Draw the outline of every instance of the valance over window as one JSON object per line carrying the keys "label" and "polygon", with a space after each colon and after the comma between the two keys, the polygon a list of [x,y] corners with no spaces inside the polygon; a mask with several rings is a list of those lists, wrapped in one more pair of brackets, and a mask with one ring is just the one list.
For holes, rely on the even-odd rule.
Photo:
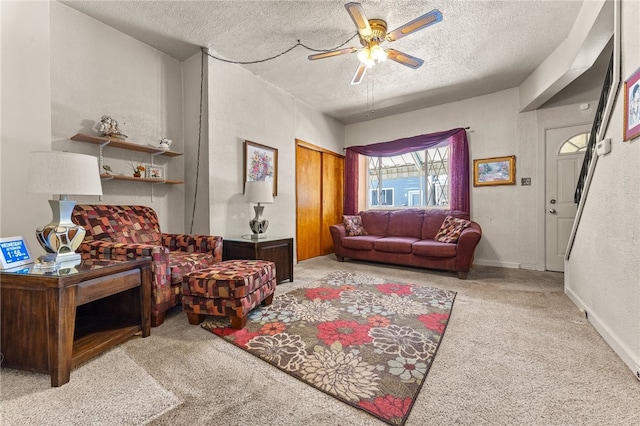
{"label": "valance over window", "polygon": [[346,152],[344,214],[352,215],[357,214],[358,186],[359,171],[358,166],[358,155],[381,157],[387,157],[399,155],[422,149],[427,149],[450,144],[450,174],[451,190],[450,209],[470,212],[469,189],[469,157],[467,136],[464,127],[450,130],[373,144],[347,147]]}

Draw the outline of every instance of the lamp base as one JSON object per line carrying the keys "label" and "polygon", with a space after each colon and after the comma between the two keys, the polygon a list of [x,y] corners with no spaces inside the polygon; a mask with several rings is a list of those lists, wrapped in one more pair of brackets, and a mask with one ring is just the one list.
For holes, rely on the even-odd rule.
{"label": "lamp base", "polygon": [[72,210],[75,205],[75,201],[60,200],[49,200],[53,216],[52,222],[36,229],[35,233],[38,241],[47,253],[44,257],[48,258],[48,262],[52,261],[59,262],[80,262],[80,256],[76,251],[79,247],[84,239],[86,232],[84,228],[72,222],[71,217]]}
{"label": "lamp base", "polygon": [[261,218],[262,212],[264,207],[259,204],[255,206],[254,205],[255,217],[249,221],[250,228],[253,232],[252,239],[257,239],[259,234],[265,233],[269,225],[269,221]]}
{"label": "lamp base", "polygon": [[268,227],[269,223],[269,221],[265,219],[257,219],[253,218],[255,219],[250,220],[249,224],[250,228],[253,232],[253,235],[256,235],[265,233]]}
{"label": "lamp base", "polygon": [[44,263],[52,263],[79,264],[81,261],[81,254],[73,252],[75,253],[66,253],[62,254],[56,253],[51,253],[42,255],[38,258],[39,262]]}

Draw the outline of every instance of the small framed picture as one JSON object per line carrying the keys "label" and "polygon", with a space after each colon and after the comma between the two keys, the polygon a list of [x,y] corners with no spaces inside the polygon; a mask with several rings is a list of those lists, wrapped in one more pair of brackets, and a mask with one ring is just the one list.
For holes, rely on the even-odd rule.
{"label": "small framed picture", "polygon": [[146,178],[157,179],[165,179],[164,166],[146,164],[145,167],[145,176]]}
{"label": "small framed picture", "polygon": [[244,182],[251,181],[268,181],[272,182],[273,188],[273,195],[277,196],[278,157],[278,150],[264,145],[245,140],[244,165]]}
{"label": "small framed picture", "polygon": [[498,157],[474,160],[474,186],[507,185],[515,184],[515,155],[510,156]]}
{"label": "small framed picture", "polygon": [[34,262],[31,257],[31,254],[26,241],[22,236],[17,236],[15,237],[8,237],[0,238],[0,269],[7,269],[22,266]]}
{"label": "small framed picture", "polygon": [[640,135],[640,68],[624,83],[624,135],[623,140],[628,141]]}

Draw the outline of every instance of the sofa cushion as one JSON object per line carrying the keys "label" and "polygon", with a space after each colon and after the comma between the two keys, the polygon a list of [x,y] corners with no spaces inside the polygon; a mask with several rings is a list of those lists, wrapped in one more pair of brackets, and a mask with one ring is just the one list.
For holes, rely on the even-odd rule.
{"label": "sofa cushion", "polygon": [[110,206],[104,205],[75,205],[72,215],[73,222],[85,228],[86,232],[84,242],[99,241],[103,241],[114,242],[112,236],[116,234],[111,225],[111,217],[116,213]]}
{"label": "sofa cushion", "polygon": [[436,235],[435,240],[446,243],[454,243],[458,241],[460,235],[464,229],[470,225],[469,221],[464,219],[456,218],[452,216],[447,216],[442,224],[440,229]]}
{"label": "sofa cushion", "polygon": [[400,210],[392,211],[389,216],[388,235],[391,236],[413,237],[420,238],[422,230],[423,222],[424,210],[420,209],[408,209],[404,210]]}
{"label": "sofa cushion", "polygon": [[412,246],[413,254],[419,256],[444,257],[455,257],[457,253],[457,245],[452,243],[445,243],[433,240],[421,240],[416,242]]}
{"label": "sofa cushion", "polygon": [[348,236],[361,236],[368,235],[362,224],[362,220],[361,216],[357,215],[343,215],[343,222]]}
{"label": "sofa cushion", "polygon": [[374,235],[366,235],[368,236],[346,237],[342,238],[342,247],[357,250],[374,250],[374,241],[375,241],[383,237]]}
{"label": "sofa cushion", "polygon": [[120,206],[118,213],[119,219],[116,224],[111,224],[116,233],[116,241],[122,243],[161,244],[161,233],[158,219],[155,211],[147,206]]}
{"label": "sofa cushion", "polygon": [[155,211],[149,207],[145,206],[94,205],[75,205],[72,216],[76,223],[84,227],[87,232],[84,242],[97,241],[107,241],[126,244],[144,244],[161,245],[161,234],[158,220]]}
{"label": "sofa cushion", "polygon": [[427,240],[434,239],[446,217],[450,216],[463,219],[469,219],[469,213],[456,210],[447,210],[431,209],[424,212],[424,218],[421,239]]}
{"label": "sofa cushion", "polygon": [[375,240],[374,245],[375,250],[380,252],[403,253],[407,254],[412,253],[412,244],[419,240],[414,237],[401,237],[389,236],[391,237],[386,237]]}
{"label": "sofa cushion", "polygon": [[184,276],[191,272],[207,268],[215,264],[215,259],[212,253],[192,253],[177,251],[173,251],[169,253],[169,266],[171,273],[171,285],[182,285],[183,279]]}
{"label": "sofa cushion", "polygon": [[361,216],[363,225],[366,230],[368,234],[382,236],[388,236],[388,227],[390,212],[381,210],[370,210],[368,211],[362,211],[358,214]]}

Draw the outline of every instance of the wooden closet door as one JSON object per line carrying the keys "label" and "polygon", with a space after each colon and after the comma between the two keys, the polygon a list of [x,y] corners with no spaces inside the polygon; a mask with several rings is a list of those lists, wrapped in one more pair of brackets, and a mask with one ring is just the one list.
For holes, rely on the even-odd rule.
{"label": "wooden closet door", "polygon": [[333,252],[333,244],[329,230],[329,226],[342,221],[343,203],[343,189],[344,157],[299,140],[296,140],[296,160],[297,234],[296,244],[298,261],[328,254]]}
{"label": "wooden closet door", "polygon": [[320,152],[303,147],[298,144],[296,148],[296,186],[297,208],[297,236],[296,240],[297,252],[297,260],[300,261],[321,255],[321,239],[319,233],[322,223],[322,208],[321,193],[322,187],[321,183],[322,177],[322,156]]}
{"label": "wooden closet door", "polygon": [[329,226],[342,222],[343,206],[344,168],[344,158],[328,153],[323,153],[322,158],[322,214],[321,237],[322,255],[330,254],[334,252],[333,243],[329,229]]}

